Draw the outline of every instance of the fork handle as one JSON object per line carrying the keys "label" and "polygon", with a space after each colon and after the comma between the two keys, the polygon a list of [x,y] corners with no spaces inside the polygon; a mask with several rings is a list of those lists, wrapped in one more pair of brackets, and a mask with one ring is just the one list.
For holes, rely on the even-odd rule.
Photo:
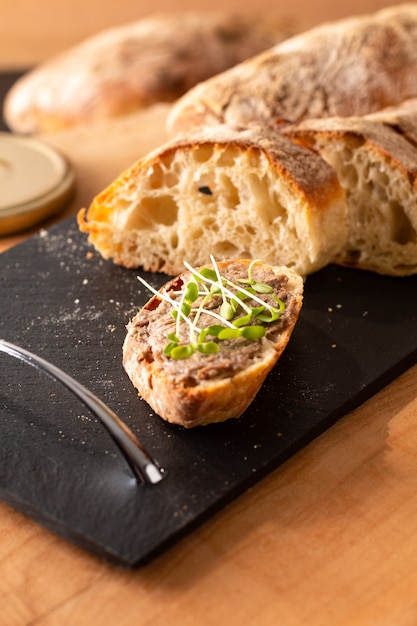
{"label": "fork handle", "polygon": [[89,390],[65,372],[50,362],[35,354],[10,342],[0,339],[0,350],[32,366],[46,374],[53,379],[59,381],[91,410],[107,429],[131,468],[137,480],[141,483],[155,484],[161,481],[163,477],[162,471],[155,463],[149,454],[130,429],[126,426],[110,408]]}

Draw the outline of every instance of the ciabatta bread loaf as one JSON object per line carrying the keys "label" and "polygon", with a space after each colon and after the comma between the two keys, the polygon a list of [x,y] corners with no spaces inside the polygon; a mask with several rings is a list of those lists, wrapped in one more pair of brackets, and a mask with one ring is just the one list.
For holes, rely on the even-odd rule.
{"label": "ciabatta bread loaf", "polygon": [[[129,324],[123,348],[123,362],[125,370],[140,395],[161,418],[188,428],[239,417],[254,399],[268,374],[277,362],[290,338],[302,305],[303,281],[299,275],[285,267],[275,267],[256,262],[251,265],[248,260],[232,260],[198,268],[198,272],[186,271],[166,284],[143,308]],[[187,321],[181,320],[178,325],[172,314],[175,306],[182,310],[189,299],[191,310],[186,309],[186,319],[197,327],[191,331]],[[225,301],[227,305],[236,302],[237,307],[226,323],[222,309]],[[246,312],[261,309],[264,302],[267,321]],[[222,285],[221,289],[213,289],[213,283],[204,282],[204,275],[211,278],[215,285]],[[242,291],[252,288],[252,292],[247,299]],[[275,311],[275,320],[271,318],[271,311]],[[191,280],[195,291],[188,286]],[[221,335],[229,332],[229,339]],[[224,288],[229,291],[225,294],[221,293]],[[202,281],[199,272],[204,274]]]}
{"label": "ciabatta bread loaf", "polygon": [[267,128],[255,127],[240,131],[219,126],[199,130],[184,137],[178,137],[139,161],[121,175],[106,189],[96,196],[88,209],[79,211],[78,219],[80,230],[89,233],[89,239],[104,258],[112,258],[117,264],[175,275],[182,271],[184,258],[194,265],[201,265],[212,253],[217,258],[260,258],[272,265],[288,265],[304,276],[328,264],[344,247],[346,240],[346,207],[343,191],[334,172],[322,158],[285,137]]}
{"label": "ciabatta bread loaf", "polygon": [[317,151],[334,169],[346,192],[348,235],[345,249],[335,260],[336,262],[393,276],[409,275],[417,273],[417,102],[411,102],[395,111],[385,112],[359,118],[335,118],[305,121],[295,127],[290,126],[285,133]]}
{"label": "ciabatta bread loaf", "polygon": [[159,102],[172,102],[195,84],[234,65],[239,62],[266,49],[299,31],[300,27],[292,20],[283,16],[221,13],[189,13],[159,14],[104,31],[34,68],[17,81],[6,96],[4,111],[5,120],[13,131],[23,133],[50,132],[100,119],[126,114]]}
{"label": "ciabatta bread loaf", "polygon": [[382,10],[374,14],[355,17],[321,25],[293,37],[250,59],[238,64],[232,68],[199,84],[187,92],[174,106],[166,123],[171,136],[199,125],[225,123],[239,127],[245,126],[254,121],[273,124],[279,121],[298,122],[305,119],[338,116],[361,116],[417,96],[417,3],[409,3]]}

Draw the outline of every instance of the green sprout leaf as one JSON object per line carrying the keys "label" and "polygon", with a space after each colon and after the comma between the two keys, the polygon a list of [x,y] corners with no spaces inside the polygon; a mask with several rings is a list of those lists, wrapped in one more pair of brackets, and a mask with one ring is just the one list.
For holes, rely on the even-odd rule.
{"label": "green sprout leaf", "polygon": [[253,307],[251,310],[251,316],[253,317],[257,317],[264,311],[266,307],[264,306],[260,306],[258,307]]}
{"label": "green sprout leaf", "polygon": [[241,329],[241,335],[247,339],[256,340],[261,338],[265,335],[266,331],[265,327],[260,325],[249,325],[251,326],[246,326]]}
{"label": "green sprout leaf", "polygon": [[188,358],[194,353],[195,349],[193,345],[191,344],[187,344],[189,345],[177,345],[171,349],[170,356],[175,359],[179,360]]}
{"label": "green sprout leaf", "polygon": [[173,349],[178,346],[178,343],[173,341],[170,341],[165,347],[163,353],[165,356],[170,357]]}
{"label": "green sprout leaf", "polygon": [[[184,301],[181,306],[181,312],[183,316],[187,317],[190,315],[191,309],[191,305],[187,302]],[[177,319],[178,315],[178,311],[174,310],[171,315],[175,318],[173,319]]]}
{"label": "green sprout leaf", "polygon": [[275,321],[279,318],[280,312],[279,310],[273,307],[270,307],[268,311],[263,313],[261,313],[256,316],[258,320],[266,323],[270,323]]}
{"label": "green sprout leaf", "polygon": [[219,325],[212,325],[206,328],[207,334],[213,336],[218,337],[219,333],[223,330],[224,330],[225,326]]}
{"label": "green sprout leaf", "polygon": [[241,334],[241,329],[237,328],[225,328],[219,332],[218,337],[219,340],[234,339],[238,338]]}
{"label": "green sprout leaf", "polygon": [[269,285],[265,283],[255,282],[252,283],[252,287],[256,293],[268,294],[273,292],[273,288]]}
{"label": "green sprout leaf", "polygon": [[190,304],[196,301],[199,295],[197,283],[193,281],[189,281],[186,286],[185,291],[184,298],[186,302]]}
{"label": "green sprout leaf", "polygon": [[[215,271],[215,270],[208,268],[202,268],[199,272],[204,278],[208,278],[209,280],[216,281],[217,279],[217,275]],[[197,280],[200,280],[198,276],[194,278]]]}
{"label": "green sprout leaf", "polygon": [[200,344],[204,342],[206,338],[207,334],[207,329],[201,329],[201,330],[198,336],[198,344]]}
{"label": "green sprout leaf", "polygon": [[251,317],[252,319],[252,314],[250,313],[246,315],[241,317],[234,320],[233,321],[233,325],[239,328],[243,326],[245,326],[250,323]]}
{"label": "green sprout leaf", "polygon": [[253,289],[251,288],[246,288],[245,291],[246,293],[239,291],[236,293],[235,297],[241,301],[244,301],[250,298],[251,296],[251,294],[255,293]]}
{"label": "green sprout leaf", "polygon": [[274,295],[272,295],[273,300],[278,303],[279,307],[278,307],[280,312],[282,312],[284,309],[285,311],[285,304],[281,299]]}
{"label": "green sprout leaf", "polygon": [[229,321],[233,319],[235,312],[234,308],[232,304],[226,301],[227,302],[223,302],[220,308],[220,314],[224,319]]}
{"label": "green sprout leaf", "polygon": [[220,347],[219,347],[218,343],[217,343],[213,341],[207,341],[209,342],[205,342],[197,344],[197,348],[201,353],[206,354],[214,354],[218,352],[219,352]]}

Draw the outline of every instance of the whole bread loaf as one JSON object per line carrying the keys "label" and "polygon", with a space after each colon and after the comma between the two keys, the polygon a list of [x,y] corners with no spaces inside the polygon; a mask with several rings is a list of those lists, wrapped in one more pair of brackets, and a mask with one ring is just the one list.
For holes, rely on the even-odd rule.
{"label": "whole bread loaf", "polygon": [[108,118],[132,112],[158,102],[172,102],[194,85],[264,50],[301,30],[295,20],[276,14],[260,15],[224,12],[215,13],[179,12],[155,15],[101,32],[32,69],[16,82],[6,96],[4,108],[4,119],[13,131],[22,133],[51,132],[100,119]]}
{"label": "whole bread loaf", "polygon": [[80,210],[78,217],[79,225],[102,256],[127,267],[143,267],[147,270],[165,272],[172,275],[180,273],[185,259],[194,265],[202,265],[211,253],[217,258],[260,258],[272,265],[287,265],[304,276],[333,261],[346,244],[346,207],[343,191],[332,168],[318,155],[271,129],[255,126],[239,131],[226,126],[203,128],[176,138],[137,162],[94,198],[88,210]]}
{"label": "whole bread loaf", "polygon": [[187,92],[174,106],[168,119],[167,128],[171,135],[202,125],[225,123],[238,127],[243,127],[254,121],[272,124],[282,121],[297,122],[305,119],[338,116],[361,116],[417,96],[417,3],[409,3],[382,10],[373,14],[349,18],[321,25],[288,39],[216,76],[202,82]]}
{"label": "whole bread loaf", "polygon": [[409,101],[398,108],[357,118],[333,118],[318,120],[308,120],[284,129],[287,135],[318,152],[335,171],[346,193],[348,236],[345,248],[336,258],[335,262],[388,275],[399,276],[417,273],[417,101]]}
{"label": "whole bread loaf", "polygon": [[[168,421],[188,428],[239,417],[254,399],[269,372],[277,362],[288,343],[302,305],[303,282],[301,277],[288,268],[271,266],[256,262],[251,269],[248,260],[233,260],[216,263],[220,280],[230,291],[226,299],[228,304],[233,301],[233,295],[237,295],[238,308],[228,324],[220,315],[220,322],[211,315],[221,313],[222,293],[208,284],[203,288],[204,281],[191,281],[200,294],[192,297],[192,312],[187,312],[187,320],[192,319],[199,328],[190,344],[189,325],[184,320],[177,328],[177,321],[173,316],[172,302],[181,308],[184,294],[188,289],[190,280],[197,272],[186,271],[166,284],[138,313],[129,324],[123,348],[123,365],[129,377],[141,396],[159,416]],[[242,309],[242,304],[256,311],[260,301],[276,309],[279,305],[280,310],[273,321],[263,322],[254,315],[249,322],[244,319],[248,312]],[[246,281],[249,275],[253,284],[262,285],[264,293],[244,299],[242,289],[251,288]],[[214,271],[212,264],[195,270],[201,272]],[[231,331],[231,336],[222,338],[221,332]],[[178,344],[173,346],[173,336],[177,336]],[[199,313],[201,306],[205,312]],[[233,337],[235,330],[239,336]],[[201,341],[201,331],[205,337]],[[239,324],[243,319],[245,326]],[[213,281],[219,285],[219,279]],[[198,342],[195,348],[189,348]]]}

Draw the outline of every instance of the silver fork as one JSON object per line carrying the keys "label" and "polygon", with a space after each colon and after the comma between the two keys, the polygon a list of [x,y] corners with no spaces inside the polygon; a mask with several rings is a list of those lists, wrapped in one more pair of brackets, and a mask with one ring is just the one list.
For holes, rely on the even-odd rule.
{"label": "silver fork", "polygon": [[107,429],[131,468],[137,480],[142,483],[156,484],[163,479],[163,470],[158,467],[149,454],[133,433],[118,417],[114,412],[89,390],[61,369],[39,356],[10,342],[0,339],[0,350],[32,366],[60,382],[92,411]]}

